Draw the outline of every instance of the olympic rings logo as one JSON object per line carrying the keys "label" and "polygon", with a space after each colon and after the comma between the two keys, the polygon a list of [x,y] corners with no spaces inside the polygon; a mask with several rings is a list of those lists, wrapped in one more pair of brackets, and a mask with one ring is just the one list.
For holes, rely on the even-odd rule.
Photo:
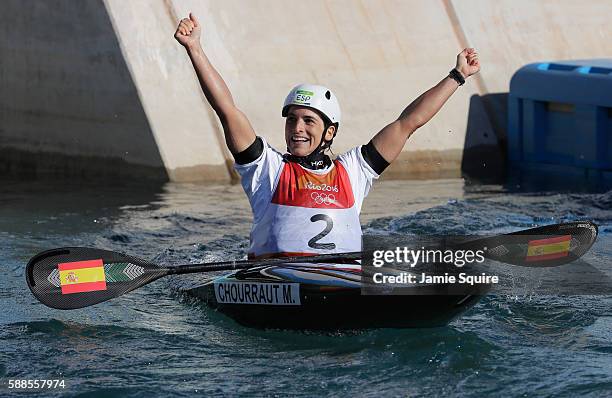
{"label": "olympic rings logo", "polygon": [[314,203],[321,205],[321,204],[330,205],[334,203],[335,203],[335,196],[332,194],[320,193],[316,192],[312,192],[311,194],[311,198],[316,202]]}

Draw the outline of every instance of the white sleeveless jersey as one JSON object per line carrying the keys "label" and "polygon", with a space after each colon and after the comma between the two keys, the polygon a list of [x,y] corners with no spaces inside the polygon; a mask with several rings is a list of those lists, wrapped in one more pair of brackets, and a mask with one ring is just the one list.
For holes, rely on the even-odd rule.
{"label": "white sleeveless jersey", "polygon": [[330,167],[322,170],[309,170],[298,164],[284,161],[281,154],[273,149],[264,140],[264,149],[262,155],[251,163],[243,165],[236,164],[235,167],[241,176],[242,185],[249,199],[254,216],[254,221],[250,236],[249,258],[260,258],[360,251],[362,247],[359,217],[362,203],[370,188],[373,180],[379,177],[364,160],[359,147],[339,156]]}

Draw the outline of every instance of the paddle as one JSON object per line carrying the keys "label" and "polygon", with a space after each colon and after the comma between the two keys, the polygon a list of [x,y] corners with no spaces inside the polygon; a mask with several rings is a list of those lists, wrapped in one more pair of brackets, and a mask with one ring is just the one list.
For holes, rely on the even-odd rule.
{"label": "paddle", "polygon": [[[92,248],[69,247],[49,250],[39,253],[28,262],[26,269],[26,277],[29,288],[37,299],[49,307],[59,309],[77,309],[97,304],[122,295],[167,275],[227,270],[245,269],[257,266],[266,266],[291,263],[329,263],[360,259],[372,253],[360,252],[252,260],[231,261],[181,265],[173,267],[164,267],[142,259],[115,252]],[[555,266],[571,262],[586,253],[597,237],[597,226],[590,222],[575,222],[545,226],[488,238],[482,238],[458,244],[455,248],[463,249],[489,247],[485,256],[497,261],[528,267]],[[533,261],[528,255],[532,242],[552,238],[566,237],[570,242],[566,254],[562,257]]]}
{"label": "paddle", "polygon": [[486,248],[485,257],[500,262],[527,267],[554,267],[572,262],[584,255],[591,247],[597,238],[598,230],[597,225],[589,221],[579,221],[538,227],[497,236],[481,238],[456,244],[456,246],[449,242],[452,249],[471,249],[476,250]]}

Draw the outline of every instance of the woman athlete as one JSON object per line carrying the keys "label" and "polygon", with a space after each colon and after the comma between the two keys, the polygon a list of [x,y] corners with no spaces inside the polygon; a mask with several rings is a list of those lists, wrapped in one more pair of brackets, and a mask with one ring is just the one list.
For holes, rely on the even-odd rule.
{"label": "woman athlete", "polygon": [[285,100],[281,112],[285,119],[285,138],[287,149],[284,154],[271,147],[263,137],[257,136],[246,115],[237,108],[227,85],[207,57],[200,43],[201,25],[191,12],[188,17],[180,21],[174,37],[185,48],[194,68],[205,96],[219,118],[223,128],[226,143],[235,160],[235,168],[240,175],[243,188],[248,197],[254,217],[250,238],[249,258],[258,258],[352,252],[361,251],[361,228],[359,218],[362,203],[373,182],[400,153],[408,138],[435,115],[466,78],[478,72],[480,68],[477,52],[472,48],[466,48],[457,55],[455,68],[437,84],[422,94],[402,111],[399,117],[381,130],[365,145],[354,148],[333,160],[326,154],[339,130],[341,115],[338,99],[330,89],[319,85],[301,84],[292,89]]}

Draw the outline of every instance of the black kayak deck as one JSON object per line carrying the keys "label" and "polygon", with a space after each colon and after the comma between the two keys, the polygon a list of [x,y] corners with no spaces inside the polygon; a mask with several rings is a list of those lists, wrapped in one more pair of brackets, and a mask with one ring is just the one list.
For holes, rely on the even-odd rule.
{"label": "black kayak deck", "polygon": [[488,290],[489,286],[475,286],[458,294],[449,293],[446,285],[418,292],[414,287],[409,294],[390,294],[366,295],[362,294],[361,276],[359,270],[325,267],[297,267],[293,265],[256,268],[238,272],[215,279],[201,286],[187,290],[187,294],[194,296],[202,300],[209,306],[228,316],[244,326],[265,329],[322,330],[346,330],[380,328],[423,328],[444,326],[476,304]]}

